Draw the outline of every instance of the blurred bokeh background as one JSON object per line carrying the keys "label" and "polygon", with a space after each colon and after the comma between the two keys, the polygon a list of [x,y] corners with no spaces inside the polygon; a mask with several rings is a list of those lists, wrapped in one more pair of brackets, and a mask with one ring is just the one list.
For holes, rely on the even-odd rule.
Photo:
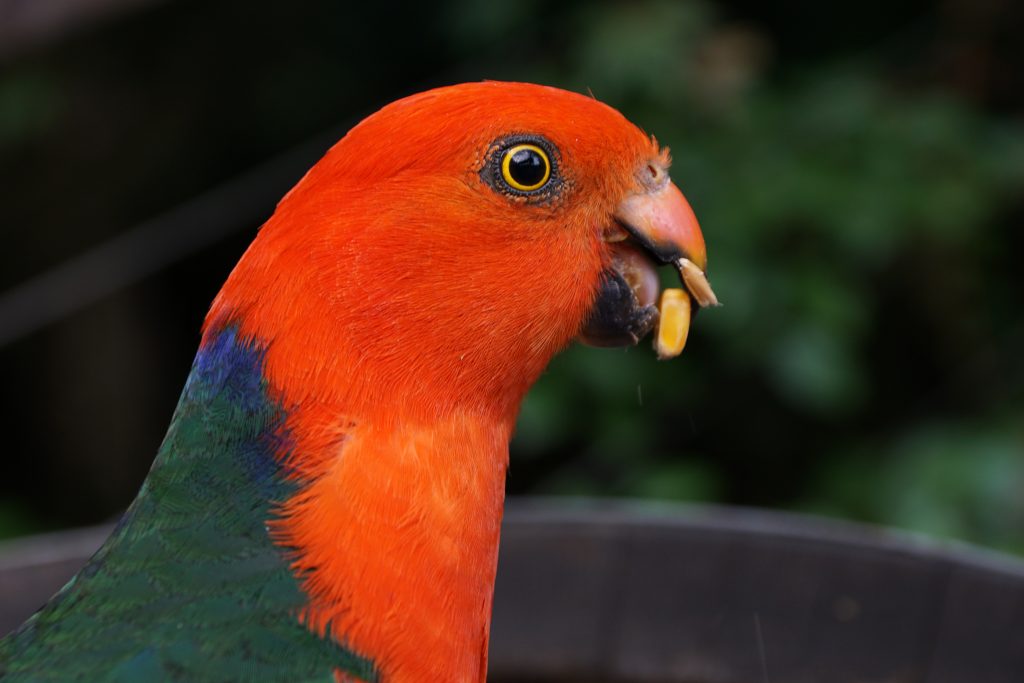
{"label": "blurred bokeh background", "polygon": [[390,100],[431,86],[484,78],[535,81],[596,94],[673,148],[673,177],[693,204],[708,239],[712,281],[725,307],[700,314],[683,358],[659,364],[647,345],[625,351],[574,348],[558,358],[528,397],[513,446],[509,493],[569,493],[706,501],[806,511],[912,529],[1024,553],[1024,47],[1024,6],[1005,0],[884,1],[763,3],[746,0],[486,3],[462,0],[429,3],[245,2],[238,0],[0,0],[0,374],[3,390],[0,537],[96,522],[113,516],[130,501],[151,463],[187,373],[206,306],[274,203],[348,126]]}

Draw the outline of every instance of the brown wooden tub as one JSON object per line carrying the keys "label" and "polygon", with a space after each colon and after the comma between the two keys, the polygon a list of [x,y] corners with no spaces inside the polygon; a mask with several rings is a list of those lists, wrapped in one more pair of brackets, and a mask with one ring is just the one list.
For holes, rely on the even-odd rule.
{"label": "brown wooden tub", "polygon": [[[1024,683],[1024,561],[958,544],[940,544],[907,535],[838,522],[758,510],[645,504],[634,502],[543,500],[509,500],[504,527],[494,612],[490,680],[499,683],[553,682],[822,683]],[[9,631],[68,579],[102,541],[110,526],[28,538],[0,545],[0,634]]]}

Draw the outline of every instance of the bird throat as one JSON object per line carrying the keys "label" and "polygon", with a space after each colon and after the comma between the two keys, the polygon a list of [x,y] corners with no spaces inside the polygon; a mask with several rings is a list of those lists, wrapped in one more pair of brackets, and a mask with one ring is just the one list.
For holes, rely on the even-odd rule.
{"label": "bird throat", "polygon": [[[507,431],[487,427],[472,416],[456,415],[446,422],[428,425],[352,423],[336,444],[323,472],[280,508],[281,517],[270,524],[273,539],[296,555],[292,566],[310,600],[301,614],[301,621],[315,633],[326,635],[375,663],[383,681],[398,683],[431,680],[483,682],[484,676],[507,459]],[[308,415],[304,418],[320,422],[325,416]]]}

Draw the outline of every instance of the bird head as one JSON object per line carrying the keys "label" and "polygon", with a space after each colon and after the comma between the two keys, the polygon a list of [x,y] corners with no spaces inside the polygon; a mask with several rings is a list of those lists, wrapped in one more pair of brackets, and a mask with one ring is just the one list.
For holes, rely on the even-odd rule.
{"label": "bird head", "polygon": [[327,393],[356,413],[378,406],[421,413],[448,410],[457,405],[513,417],[521,398],[554,354],[574,339],[604,346],[635,344],[658,324],[659,264],[675,264],[697,304],[715,303],[703,274],[706,264],[705,244],[693,212],[669,176],[669,153],[615,110],[589,97],[537,85],[485,82],[434,89],[390,104],[352,128],[281,202],[221,291],[208,319],[208,328],[231,321],[267,346],[267,376],[298,401]]}

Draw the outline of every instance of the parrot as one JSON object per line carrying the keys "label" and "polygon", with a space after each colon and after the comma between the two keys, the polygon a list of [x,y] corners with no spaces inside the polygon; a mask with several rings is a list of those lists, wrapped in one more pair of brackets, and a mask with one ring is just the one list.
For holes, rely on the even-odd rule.
{"label": "parrot", "polygon": [[[278,203],[215,297],[202,326],[199,346],[169,428],[140,491],[100,550],[50,601],[0,643],[0,678],[4,681],[317,681],[341,683],[480,683],[486,679],[489,630],[511,437],[521,403],[552,357],[575,340],[601,347],[630,347],[652,332],[659,357],[679,355],[696,309],[718,304],[706,276],[706,245],[694,212],[669,174],[670,152],[613,108],[589,96],[539,84],[483,81],[436,88],[391,102],[350,129]],[[682,286],[661,290],[661,268],[676,272]]]}

